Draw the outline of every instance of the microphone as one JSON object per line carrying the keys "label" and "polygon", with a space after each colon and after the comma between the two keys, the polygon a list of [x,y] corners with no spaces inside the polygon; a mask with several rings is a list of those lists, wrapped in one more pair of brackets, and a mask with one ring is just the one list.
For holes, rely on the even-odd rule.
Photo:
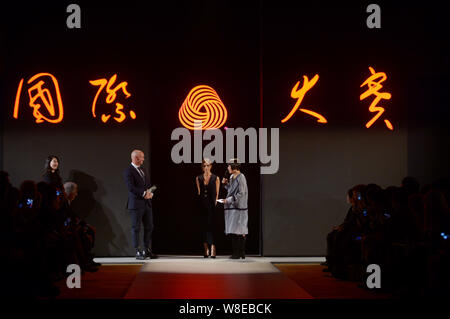
{"label": "microphone", "polygon": [[229,169],[226,169],[224,174],[224,178],[228,180],[229,180],[231,175],[228,170]]}

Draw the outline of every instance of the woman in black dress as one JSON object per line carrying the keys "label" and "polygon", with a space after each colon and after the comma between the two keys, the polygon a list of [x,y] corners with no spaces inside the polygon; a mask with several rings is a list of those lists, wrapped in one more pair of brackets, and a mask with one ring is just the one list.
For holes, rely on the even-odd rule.
{"label": "woman in black dress", "polygon": [[219,178],[215,175],[211,173],[211,169],[212,163],[210,159],[206,158],[202,160],[202,166],[203,174],[196,177],[196,182],[199,199],[199,203],[203,227],[204,239],[203,246],[204,244],[204,257],[207,258],[210,254],[211,258],[216,258],[216,248],[214,240],[214,225],[215,209],[218,197],[220,184]]}
{"label": "woman in black dress", "polygon": [[43,178],[44,181],[53,186],[62,194],[64,191],[62,180],[60,176],[59,166],[60,162],[58,157],[53,155],[49,155],[46,160],[45,163]]}

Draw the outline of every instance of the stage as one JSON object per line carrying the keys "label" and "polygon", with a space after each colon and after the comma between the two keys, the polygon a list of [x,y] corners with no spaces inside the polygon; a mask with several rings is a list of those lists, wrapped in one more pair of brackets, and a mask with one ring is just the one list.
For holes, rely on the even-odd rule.
{"label": "stage", "polygon": [[133,258],[96,258],[95,260],[105,265],[130,264],[142,264],[142,266],[125,294],[125,299],[244,299],[309,299],[313,297],[272,264],[274,263],[319,263],[326,260],[322,257],[257,257],[250,256],[245,259],[235,260],[230,259],[226,256],[219,256],[215,259],[206,259],[201,256],[161,256],[157,259],[140,261]]}
{"label": "stage", "polygon": [[231,260],[226,256],[219,256],[215,259],[205,259],[201,256],[185,256],[163,255],[158,259],[141,261],[131,257],[103,258],[96,258],[95,261],[103,263],[98,272],[92,273],[87,272],[82,275],[82,285],[80,289],[68,289],[64,280],[57,284],[61,291],[60,299],[211,299],[315,299],[332,298],[369,299],[388,298],[390,295],[359,288],[357,282],[344,281],[333,278],[329,273],[323,271],[324,267],[318,264],[326,259],[322,257],[268,257],[250,256],[243,260]]}
{"label": "stage", "polygon": [[223,262],[227,260],[235,262],[257,262],[280,263],[318,263],[325,262],[325,257],[273,257],[247,256],[245,260],[229,260],[227,256],[218,256],[215,260],[210,258],[206,259],[201,256],[184,255],[180,256],[168,255],[159,255],[160,258],[156,259],[137,260],[135,257],[98,257],[94,259],[96,262],[104,264],[135,264],[168,262],[173,263],[193,261],[216,262]]}
{"label": "stage", "polygon": [[97,262],[104,264],[122,264],[127,263],[143,265],[125,296],[126,299],[184,299],[188,298],[201,299],[211,298],[216,299],[267,299],[297,299],[312,298],[306,291],[297,285],[271,263],[316,263],[326,261],[321,257],[248,257],[244,260],[232,260],[225,256],[219,256],[215,259],[192,256],[161,256],[157,259],[140,261],[133,258],[96,258]]}

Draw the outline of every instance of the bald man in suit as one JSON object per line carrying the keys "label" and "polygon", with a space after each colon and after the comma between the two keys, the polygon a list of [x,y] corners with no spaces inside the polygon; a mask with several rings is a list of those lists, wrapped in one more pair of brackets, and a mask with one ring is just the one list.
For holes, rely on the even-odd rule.
{"label": "bald man in suit", "polygon": [[[124,172],[124,176],[128,191],[128,197],[127,208],[130,214],[132,222],[132,243],[136,251],[136,259],[142,260],[148,258],[157,258],[156,255],[152,253],[151,243],[151,239],[153,228],[153,220],[152,205],[151,201],[153,194],[149,189],[151,185],[149,177],[145,173],[142,167],[141,167],[145,159],[144,153],[140,150],[134,150],[131,154],[131,164]],[[140,233],[141,225],[143,225],[144,233],[143,248],[140,244]]]}

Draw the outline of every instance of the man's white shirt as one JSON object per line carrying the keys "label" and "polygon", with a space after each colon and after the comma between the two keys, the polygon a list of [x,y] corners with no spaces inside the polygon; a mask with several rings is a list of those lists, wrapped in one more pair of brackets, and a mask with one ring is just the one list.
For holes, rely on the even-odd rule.
{"label": "man's white shirt", "polygon": [[[136,170],[137,170],[139,175],[144,178],[145,181],[145,175],[144,177],[139,169],[139,166],[135,165],[132,161],[131,164]],[[147,191],[144,191],[144,192],[142,196],[145,197]]]}

